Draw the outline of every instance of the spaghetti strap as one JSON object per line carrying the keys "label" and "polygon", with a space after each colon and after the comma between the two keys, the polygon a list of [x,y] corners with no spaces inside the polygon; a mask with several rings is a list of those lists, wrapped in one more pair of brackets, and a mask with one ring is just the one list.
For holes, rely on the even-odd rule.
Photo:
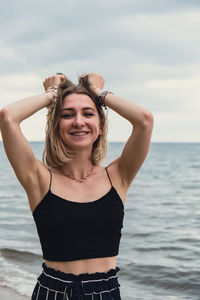
{"label": "spaghetti strap", "polygon": [[50,173],[50,180],[49,187],[49,191],[51,191],[51,187],[52,179],[52,172],[48,167],[48,169]]}
{"label": "spaghetti strap", "polygon": [[109,167],[105,167],[106,172],[111,185],[111,187],[112,185],[113,187],[112,182],[107,169]]}

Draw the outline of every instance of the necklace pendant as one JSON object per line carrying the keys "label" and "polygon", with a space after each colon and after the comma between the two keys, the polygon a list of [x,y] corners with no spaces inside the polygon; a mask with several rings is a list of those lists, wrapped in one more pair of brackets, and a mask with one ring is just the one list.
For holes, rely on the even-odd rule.
{"label": "necklace pendant", "polygon": [[69,175],[71,174],[64,174],[65,176],[79,183],[83,183],[92,173],[94,166],[93,166],[90,172],[84,177],[80,179],[79,180],[72,176]]}

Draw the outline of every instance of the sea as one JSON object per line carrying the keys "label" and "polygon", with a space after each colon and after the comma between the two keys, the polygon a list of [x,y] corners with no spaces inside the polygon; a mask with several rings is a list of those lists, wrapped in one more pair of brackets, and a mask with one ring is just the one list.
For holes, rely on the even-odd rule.
{"label": "sea", "polygon": [[[117,264],[120,269],[119,278],[122,300],[184,300],[188,299],[199,300],[200,296],[200,143],[152,143],[147,157],[130,188],[125,205],[125,215],[123,231]],[[2,143],[0,143],[0,286],[10,287],[22,295],[31,296],[37,278],[42,270],[41,266],[43,261],[40,243],[25,192],[18,182],[4,152]],[[109,143],[109,151],[107,164],[120,155],[124,145],[123,143]],[[29,142],[37,158],[41,159],[44,146],[44,142]]]}

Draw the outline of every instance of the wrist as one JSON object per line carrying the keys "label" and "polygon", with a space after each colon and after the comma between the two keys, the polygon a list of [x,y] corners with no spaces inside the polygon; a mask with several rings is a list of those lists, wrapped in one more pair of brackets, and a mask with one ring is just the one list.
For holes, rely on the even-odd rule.
{"label": "wrist", "polygon": [[52,102],[56,102],[57,101],[58,93],[58,87],[56,86],[51,86],[53,87],[48,87],[47,91],[46,89],[46,93],[47,93],[49,98],[51,97]]}
{"label": "wrist", "polygon": [[53,87],[48,87],[47,91],[46,89],[46,94],[50,100],[50,102],[47,106],[48,111],[47,116],[47,120],[48,122],[51,121],[54,116],[55,111],[56,107],[56,105],[58,97],[58,87],[56,86],[51,86]]}
{"label": "wrist", "polygon": [[106,95],[109,94],[113,94],[113,93],[107,90],[103,91],[101,91],[98,96],[99,102],[100,102],[102,106],[106,106],[105,99]]}
{"label": "wrist", "polygon": [[47,92],[45,92],[45,94],[48,98],[48,99],[52,101],[50,102],[52,102],[55,96],[55,94],[51,91]]}

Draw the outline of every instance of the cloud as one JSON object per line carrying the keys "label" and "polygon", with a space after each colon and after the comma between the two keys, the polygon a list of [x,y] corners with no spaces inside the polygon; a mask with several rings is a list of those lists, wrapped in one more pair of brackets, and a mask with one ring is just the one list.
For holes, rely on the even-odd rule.
{"label": "cloud", "polygon": [[[190,127],[194,129],[197,124],[193,115],[197,115],[200,110],[199,70],[200,64],[199,52],[200,46],[199,30],[200,24],[200,1],[188,0],[125,0],[113,1],[72,0],[27,1],[23,0],[16,2],[10,0],[0,2],[1,20],[0,31],[1,35],[0,52],[1,67],[0,71],[1,107],[8,103],[35,93],[43,92],[42,82],[45,77],[56,72],[65,72],[72,80],[76,81],[77,75],[85,72],[94,71],[100,73],[105,77],[106,83],[105,88],[110,90],[140,104],[149,109],[155,114],[157,123],[162,125],[157,127],[163,129],[163,135],[155,129],[154,140],[161,136],[168,138],[171,134],[166,134],[168,125],[173,123],[171,119],[173,114],[177,120],[177,131],[185,127],[186,119],[191,120]],[[124,139],[124,132],[128,135],[131,131],[128,123],[122,119],[118,122],[117,115],[110,113],[112,122],[110,139]],[[37,134],[27,130],[28,137],[32,139]],[[185,129],[185,139],[191,139],[191,134]],[[179,137],[175,130],[172,134],[174,140]],[[38,114],[37,121],[43,120],[43,115]],[[28,122],[27,128],[33,127]],[[200,140],[197,133],[196,140]]]}
{"label": "cloud", "polygon": [[[178,1],[169,1],[166,5],[166,1],[118,1],[114,6],[113,1],[87,1],[60,1],[58,6],[55,1],[50,1],[48,5],[48,11],[46,2],[29,2],[21,1],[21,6],[15,3],[10,4],[12,19],[4,20],[1,25],[1,35],[5,48],[15,49],[16,64],[23,65],[24,70],[36,69],[47,66],[58,61],[62,62],[80,59],[83,61],[88,59],[97,58],[102,55],[109,57],[116,51],[128,53],[136,60],[151,60],[160,64],[182,64],[183,58],[186,63],[192,60],[196,62],[199,58],[198,52],[199,46],[198,30],[200,21],[200,10],[195,11],[183,0],[181,7]],[[121,57],[126,64],[126,55]],[[190,10],[186,10],[189,6]]]}

